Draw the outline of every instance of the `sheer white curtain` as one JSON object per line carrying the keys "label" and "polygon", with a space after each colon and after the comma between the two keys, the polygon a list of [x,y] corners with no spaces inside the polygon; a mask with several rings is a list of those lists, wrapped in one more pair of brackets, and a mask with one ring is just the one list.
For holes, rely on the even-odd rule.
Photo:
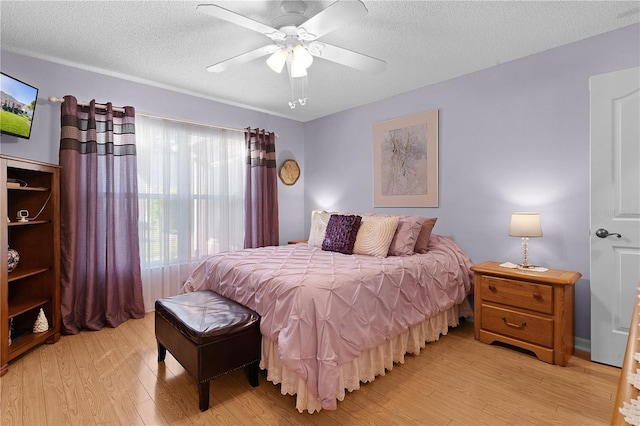
{"label": "sheer white curtain", "polygon": [[244,208],[245,150],[243,133],[139,115],[136,122],[138,161],[139,220],[140,250],[143,291],[146,311],[153,310],[156,299],[177,294],[183,283],[196,266],[209,255],[243,248],[244,238]]}

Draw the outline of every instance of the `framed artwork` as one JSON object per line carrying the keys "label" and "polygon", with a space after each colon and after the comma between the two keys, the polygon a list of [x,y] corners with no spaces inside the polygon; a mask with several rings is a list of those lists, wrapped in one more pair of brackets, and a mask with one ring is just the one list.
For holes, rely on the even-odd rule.
{"label": "framed artwork", "polygon": [[374,207],[438,207],[438,109],[423,113],[374,124],[373,129]]}

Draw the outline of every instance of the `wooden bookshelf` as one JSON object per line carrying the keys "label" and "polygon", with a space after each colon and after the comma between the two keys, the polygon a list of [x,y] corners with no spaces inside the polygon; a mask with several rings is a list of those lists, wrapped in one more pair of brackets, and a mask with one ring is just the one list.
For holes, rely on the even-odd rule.
{"label": "wooden bookshelf", "polygon": [[[20,257],[17,267],[9,272],[7,261],[0,261],[0,377],[7,372],[10,361],[42,343],[56,343],[60,337],[60,202],[59,188],[60,167],[52,164],[0,155],[0,219],[4,216],[7,220],[0,220],[0,259],[7,259],[9,248],[17,250]],[[33,333],[33,325],[41,308],[49,321],[49,330],[39,333]],[[27,221],[18,221],[17,215],[19,210],[28,210]],[[19,180],[18,185],[8,179]]]}

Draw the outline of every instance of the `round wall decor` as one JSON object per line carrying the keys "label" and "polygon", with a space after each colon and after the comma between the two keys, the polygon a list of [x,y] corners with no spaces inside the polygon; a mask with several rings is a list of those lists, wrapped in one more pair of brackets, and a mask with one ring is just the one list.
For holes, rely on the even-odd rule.
{"label": "round wall decor", "polygon": [[285,185],[291,185],[295,184],[298,179],[300,175],[300,168],[297,162],[292,159],[288,159],[283,162],[279,170],[279,174],[280,178]]}

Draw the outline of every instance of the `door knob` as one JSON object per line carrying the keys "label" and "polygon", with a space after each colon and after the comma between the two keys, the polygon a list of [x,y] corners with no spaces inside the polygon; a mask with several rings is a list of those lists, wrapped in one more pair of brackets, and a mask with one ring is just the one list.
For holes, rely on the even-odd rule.
{"label": "door knob", "polygon": [[605,238],[609,236],[616,236],[617,238],[621,238],[621,234],[617,233],[609,233],[606,229],[600,228],[595,233],[597,237],[601,238]]}

